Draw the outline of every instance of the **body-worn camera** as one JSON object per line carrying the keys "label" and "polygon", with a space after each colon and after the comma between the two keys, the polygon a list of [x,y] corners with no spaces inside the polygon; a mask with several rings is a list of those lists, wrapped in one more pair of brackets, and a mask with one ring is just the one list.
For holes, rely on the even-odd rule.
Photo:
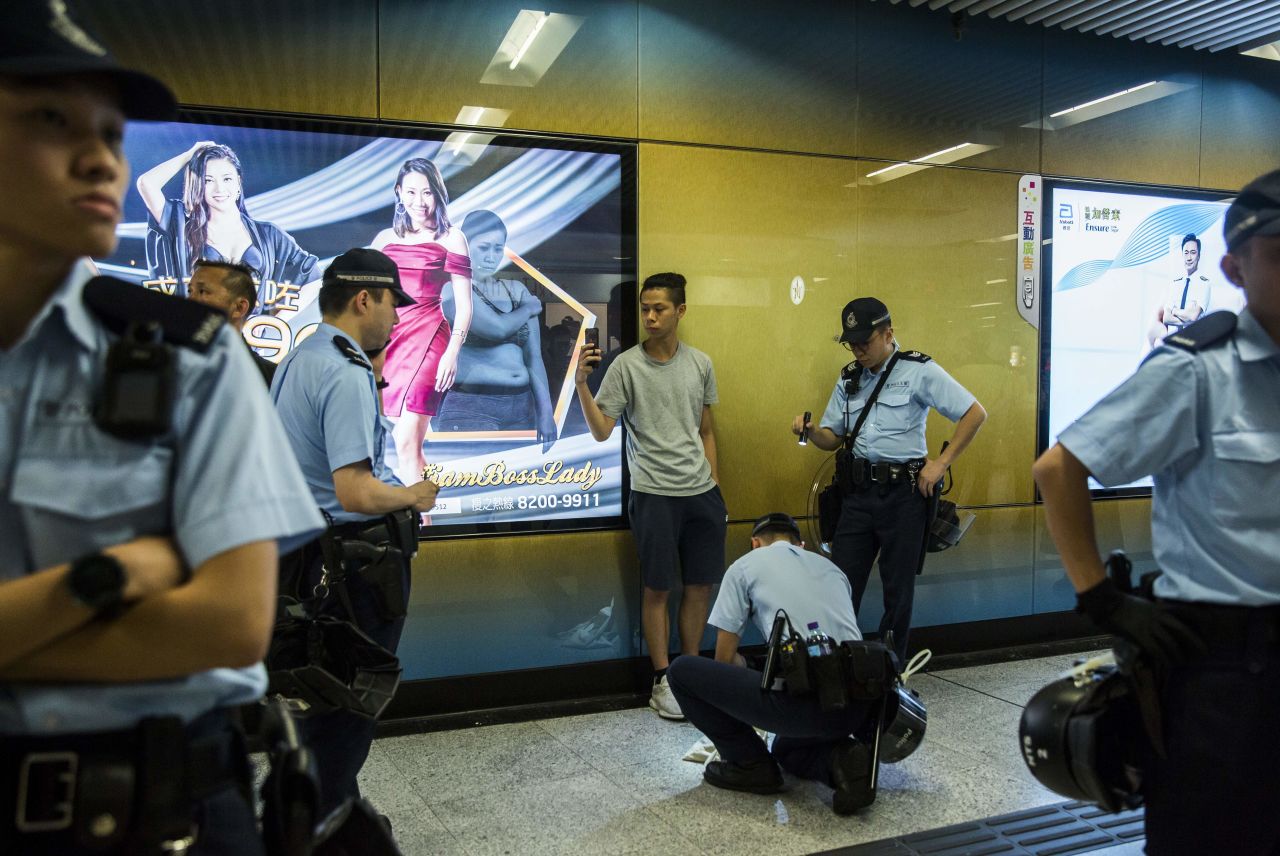
{"label": "body-worn camera", "polygon": [[162,329],[157,322],[131,324],[121,338],[110,347],[106,360],[106,368],[101,393],[95,409],[95,422],[103,431],[126,440],[138,440],[164,435],[170,428],[174,401],[175,374],[173,349],[162,341]]}

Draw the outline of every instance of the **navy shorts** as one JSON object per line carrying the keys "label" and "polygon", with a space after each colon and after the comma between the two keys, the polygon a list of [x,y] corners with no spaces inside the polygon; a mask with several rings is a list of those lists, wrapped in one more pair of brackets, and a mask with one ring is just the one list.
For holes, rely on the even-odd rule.
{"label": "navy shorts", "polygon": [[727,526],[727,511],[718,485],[703,493],[690,496],[670,496],[631,491],[629,507],[630,520],[638,551],[643,585],[657,591],[671,591],[677,578],[677,564],[683,585],[714,585],[720,582],[725,570],[725,542]]}

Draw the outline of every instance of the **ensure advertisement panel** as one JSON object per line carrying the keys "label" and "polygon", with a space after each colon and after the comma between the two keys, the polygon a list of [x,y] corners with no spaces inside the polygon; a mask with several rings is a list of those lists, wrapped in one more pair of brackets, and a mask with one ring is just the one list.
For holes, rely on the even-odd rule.
{"label": "ensure advertisement panel", "polygon": [[[1218,264],[1225,251],[1222,236],[1222,219],[1231,199],[1213,195],[1050,182],[1044,206],[1045,260],[1047,301],[1042,329],[1048,403],[1041,434],[1041,448],[1052,445],[1061,431],[1131,374],[1146,355],[1167,336],[1212,311],[1238,312],[1243,307],[1243,293],[1223,277]],[[1149,478],[1125,488],[1150,487]]]}
{"label": "ensure advertisement panel", "polygon": [[[126,153],[136,172],[114,256],[96,260],[101,271],[183,298],[197,259],[243,263],[254,272],[258,302],[244,328],[246,343],[275,363],[317,329],[320,278],[331,259],[352,247],[373,247],[393,258],[416,305],[402,310],[387,350],[381,405],[397,439],[387,461],[405,482],[419,480],[419,468],[442,486],[439,503],[425,520],[433,533],[611,526],[621,522],[624,480],[620,435],[596,444],[587,430],[572,388],[576,360],[587,329],[597,328],[605,355],[634,343],[633,324],[624,323],[634,290],[634,152],[626,147],[369,126],[283,123],[213,114],[194,121],[130,124]],[[470,304],[464,345],[451,367],[444,346]]]}

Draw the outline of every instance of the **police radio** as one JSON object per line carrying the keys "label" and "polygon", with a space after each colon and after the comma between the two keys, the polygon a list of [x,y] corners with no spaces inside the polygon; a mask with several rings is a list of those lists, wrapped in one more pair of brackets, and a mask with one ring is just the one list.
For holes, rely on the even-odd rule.
{"label": "police radio", "polygon": [[163,435],[170,429],[174,401],[175,379],[173,350],[163,340],[163,329],[157,321],[130,323],[121,338],[112,344],[107,354],[104,380],[100,397],[95,408],[94,421],[103,431],[126,440],[137,440]]}

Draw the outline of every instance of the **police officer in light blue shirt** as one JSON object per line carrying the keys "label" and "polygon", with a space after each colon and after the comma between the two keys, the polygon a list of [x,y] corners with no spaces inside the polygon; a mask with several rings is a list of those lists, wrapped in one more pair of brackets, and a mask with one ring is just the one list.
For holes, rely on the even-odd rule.
{"label": "police officer in light blue shirt", "polygon": [[[672,661],[668,671],[669,684],[688,720],[715,743],[721,758],[706,765],[703,779],[717,787],[763,794],[777,793],[784,788],[779,766],[795,775],[824,782],[834,788],[833,809],[838,814],[850,814],[874,801],[873,756],[868,745],[849,737],[871,721],[878,702],[853,702],[842,710],[823,712],[817,697],[761,691],[762,673],[748,668],[737,647],[748,623],[753,623],[768,640],[778,610],[785,611],[792,626],[803,633],[812,623],[837,643],[862,639],[852,607],[849,581],[837,566],[819,555],[805,551],[797,524],[788,514],[774,513],[758,518],[752,530],[751,551],[733,563],[726,572],[708,622],[718,629],[715,660],[685,655]],[[752,728],[759,727],[777,735],[771,751]]]}
{"label": "police officer in light blue shirt", "polygon": [[[279,363],[270,391],[315,501],[331,523],[325,536],[331,544],[353,539],[377,547],[390,545],[398,549],[401,563],[395,580],[385,581],[399,590],[387,593],[349,565],[344,590],[325,600],[324,609],[356,624],[377,643],[395,653],[404,624],[404,612],[387,608],[390,602],[408,603],[409,561],[416,549],[416,517],[432,508],[439,487],[428,479],[405,488],[385,460],[389,433],[380,412],[374,371],[365,352],[383,348],[398,317],[397,308],[415,302],[401,288],[398,267],[376,249],[356,248],[337,257],[325,271],[318,299],[323,323]],[[328,813],[346,799],[360,795],[356,777],[370,750],[375,722],[346,710],[307,717],[300,725],[318,761],[322,786],[322,813]],[[321,582],[324,549],[317,540],[282,561],[282,591],[305,600]],[[413,521],[412,534],[403,535],[406,519]]]}
{"label": "police officer in light blue shirt", "polygon": [[[1060,435],[1058,442],[1037,461],[1033,472],[1044,498],[1047,522],[1083,610],[1102,628],[1130,640],[1153,666],[1160,680],[1166,757],[1150,752],[1143,769],[1148,854],[1272,854],[1280,851],[1280,732],[1274,725],[1280,702],[1280,389],[1280,170],[1251,181],[1227,210],[1224,229],[1227,252],[1220,265],[1227,279],[1244,290],[1248,303],[1238,318],[1226,312],[1213,313],[1169,336],[1130,377]],[[1124,484],[1145,475],[1153,475],[1152,542],[1162,575],[1155,580],[1155,602],[1122,592],[1105,574],[1096,542],[1088,483],[1090,474],[1104,485]]]}
{"label": "police officer in light blue shirt", "polygon": [[121,147],[126,117],[161,118],[173,110],[174,98],[159,81],[124,69],[56,3],[19,0],[6,6],[6,26],[0,34],[0,451],[0,853],[130,853],[261,854],[251,805],[242,797],[247,760],[228,709],[260,697],[267,683],[262,660],[274,618],[277,551],[314,535],[322,525],[248,353],[217,312],[107,278],[97,278],[85,257],[111,254],[129,172]]}
{"label": "police officer in light blue shirt", "polygon": [[[832,545],[832,558],[851,580],[855,610],[859,609],[872,567],[878,554],[884,595],[884,612],[879,628],[881,636],[892,630],[896,653],[905,663],[916,575],[920,569],[935,487],[958,455],[964,451],[987,416],[977,400],[926,354],[898,349],[888,308],[874,297],[851,300],[841,313],[841,343],[856,356],[836,383],[817,429],[801,415],[793,419],[792,432],[809,437],[817,448],[827,451],[841,449],[837,469],[843,500],[839,522]],[[925,430],[930,407],[957,424],[953,437],[937,458],[928,458]],[[876,399],[868,411],[866,405],[874,393]]]}

